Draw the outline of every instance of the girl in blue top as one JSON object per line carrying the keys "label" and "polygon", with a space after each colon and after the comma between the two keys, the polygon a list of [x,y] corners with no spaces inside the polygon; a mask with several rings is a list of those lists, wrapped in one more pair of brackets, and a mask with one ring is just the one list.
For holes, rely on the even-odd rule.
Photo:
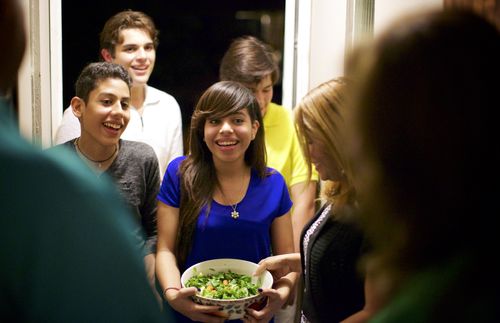
{"label": "girl in blue top", "polygon": [[[266,166],[266,156],[260,109],[252,92],[237,82],[218,82],[211,86],[201,97],[192,116],[189,147],[190,151],[187,156],[178,158],[171,162],[164,177],[159,195],[158,220],[157,275],[166,299],[175,310],[191,320],[206,322],[223,322],[222,318],[213,315],[219,307],[195,304],[190,297],[196,293],[196,288],[181,288],[180,275],[185,269],[198,262],[216,258],[236,258],[256,262],[273,254],[293,253],[292,229],[289,211],[292,205],[285,182],[281,174]],[[268,303],[263,309],[247,316],[247,320],[270,320],[276,311],[285,304],[295,283],[296,274],[292,273],[276,281],[272,289],[262,291],[268,298]]]}

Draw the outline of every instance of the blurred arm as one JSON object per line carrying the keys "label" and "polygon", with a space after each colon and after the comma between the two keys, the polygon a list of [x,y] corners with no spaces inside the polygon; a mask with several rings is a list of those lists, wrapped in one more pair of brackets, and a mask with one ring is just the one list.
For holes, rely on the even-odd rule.
{"label": "blurred arm", "polygon": [[293,232],[293,244],[295,253],[300,251],[300,237],[305,224],[307,224],[314,215],[315,209],[316,187],[317,181],[312,181],[308,183],[305,180],[290,187],[291,198],[294,204],[291,217]]}

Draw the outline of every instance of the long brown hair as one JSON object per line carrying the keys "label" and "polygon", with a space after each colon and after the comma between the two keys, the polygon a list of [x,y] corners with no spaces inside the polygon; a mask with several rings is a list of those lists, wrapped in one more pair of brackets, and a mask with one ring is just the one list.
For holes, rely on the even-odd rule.
{"label": "long brown hair", "polygon": [[[190,150],[188,156],[182,163],[179,169],[181,175],[181,192],[180,217],[176,251],[178,260],[180,264],[184,263],[191,247],[194,231],[198,217],[203,207],[207,206],[206,216],[208,216],[210,205],[217,183],[217,172],[213,163],[212,154],[204,141],[204,131],[205,123],[208,118],[222,118],[244,109],[248,111],[252,122],[257,121],[262,125],[262,118],[259,106],[252,92],[240,83],[228,81],[223,81],[214,84],[204,92],[197,104],[191,120],[189,143]],[[254,140],[250,144],[245,153],[245,163],[256,171],[259,177],[263,178],[267,175],[266,160],[266,153],[264,139],[264,130],[262,126],[258,129]]]}

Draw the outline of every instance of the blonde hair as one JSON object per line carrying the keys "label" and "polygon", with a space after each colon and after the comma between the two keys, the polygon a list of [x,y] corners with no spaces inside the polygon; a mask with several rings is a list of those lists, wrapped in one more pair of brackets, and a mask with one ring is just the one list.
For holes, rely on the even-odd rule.
{"label": "blonde hair", "polygon": [[326,149],[332,160],[335,160],[336,165],[329,165],[329,167],[339,167],[338,171],[342,174],[341,178],[323,183],[322,188],[321,197],[330,202],[335,202],[335,208],[349,203],[353,203],[355,191],[352,179],[352,173],[346,152],[345,127],[345,116],[347,105],[347,93],[346,84],[347,80],[344,78],[337,78],[321,84],[309,92],[300,102],[294,110],[295,123],[300,145],[307,163],[309,175],[312,173],[311,158],[308,147],[308,142],[312,139],[319,141],[325,145]]}

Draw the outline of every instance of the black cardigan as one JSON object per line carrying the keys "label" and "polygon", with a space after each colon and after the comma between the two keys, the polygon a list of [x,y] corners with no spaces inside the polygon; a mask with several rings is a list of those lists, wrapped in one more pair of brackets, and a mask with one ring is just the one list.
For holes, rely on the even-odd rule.
{"label": "black cardigan", "polygon": [[302,308],[303,313],[310,322],[338,322],[362,309],[364,305],[364,280],[357,267],[359,260],[365,249],[363,236],[360,229],[352,222],[354,208],[347,207],[343,211],[351,213],[339,220],[338,217],[332,218],[330,213],[316,228],[310,238],[307,250],[307,260],[304,256],[304,237],[307,231],[316,221],[327,206],[323,206],[315,216],[304,228],[301,238],[301,254],[304,284],[304,290]]}

